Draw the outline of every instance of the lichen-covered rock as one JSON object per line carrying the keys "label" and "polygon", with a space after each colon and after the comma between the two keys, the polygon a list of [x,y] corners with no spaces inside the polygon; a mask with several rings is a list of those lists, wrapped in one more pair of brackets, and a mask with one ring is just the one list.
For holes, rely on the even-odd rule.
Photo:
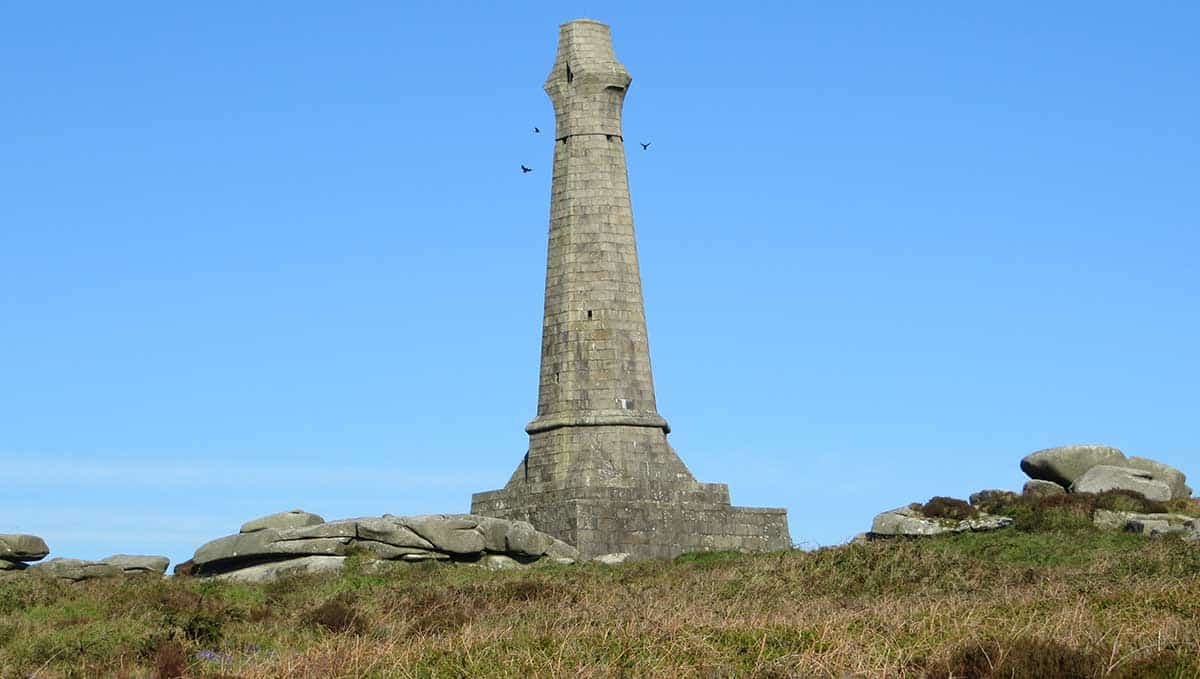
{"label": "lichen-covered rock", "polygon": [[1148,458],[1133,456],[1128,459],[1124,466],[1150,474],[1154,480],[1166,483],[1171,491],[1171,499],[1185,499],[1191,497],[1192,489],[1186,484],[1186,475],[1178,469]]}
{"label": "lichen-covered rock", "polygon": [[1031,479],[1024,484],[1022,491],[1022,496],[1029,498],[1043,498],[1058,495],[1066,495],[1067,489],[1055,482],[1038,479]]}
{"label": "lichen-covered rock", "polygon": [[120,576],[124,573],[120,567],[101,561],[94,561],[66,558],[57,558],[30,566],[27,571],[32,575],[62,579],[72,581],[79,581],[104,577]]}
{"label": "lichen-covered rock", "polygon": [[1099,493],[1110,490],[1126,490],[1138,493],[1150,500],[1159,501],[1171,500],[1172,493],[1171,488],[1165,481],[1155,478],[1154,473],[1121,466],[1098,465],[1091,468],[1072,485],[1072,491],[1079,493]]}
{"label": "lichen-covered rock", "polygon": [[325,520],[318,515],[296,509],[265,516],[247,522],[241,526],[240,533],[248,533],[270,528],[275,529],[300,528],[323,524]]}
{"label": "lichen-covered rock", "polygon": [[0,558],[0,571],[20,571],[28,568],[28,564],[22,562],[5,559]]}
{"label": "lichen-covered rock", "polygon": [[49,549],[44,540],[38,536],[25,534],[0,534],[0,559],[17,562],[26,562],[39,560],[49,555]]}
{"label": "lichen-covered rock", "polygon": [[1090,469],[1098,465],[1124,465],[1127,461],[1123,452],[1113,447],[1098,445],[1071,445],[1037,451],[1023,458],[1020,464],[1022,471],[1032,478],[1055,482],[1067,489]]}
{"label": "lichen-covered rock", "polygon": [[870,533],[874,536],[929,536],[950,533],[973,531],[990,531],[1010,526],[1013,520],[1009,517],[988,515],[981,513],[975,517],[958,520],[927,517],[911,505],[879,514],[874,518]]}
{"label": "lichen-covered rock", "polygon": [[153,573],[161,575],[165,573],[170,562],[169,557],[154,555],[129,555],[120,554],[107,557],[101,560],[118,567],[127,574],[136,573]]}
{"label": "lichen-covered rock", "polygon": [[906,506],[897,509],[880,513],[874,518],[870,532],[876,535],[894,536],[899,535],[935,535],[953,532],[953,527],[957,526],[957,521],[927,518],[912,506]]}

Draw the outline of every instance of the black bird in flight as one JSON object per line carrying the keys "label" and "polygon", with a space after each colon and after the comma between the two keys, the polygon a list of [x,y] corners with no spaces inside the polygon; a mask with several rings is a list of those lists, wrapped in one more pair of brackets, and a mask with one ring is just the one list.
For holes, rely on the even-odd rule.
{"label": "black bird in flight", "polygon": [[532,171],[532,168],[525,167],[522,163],[521,168],[522,173],[528,173]]}
{"label": "black bird in flight", "polygon": [[533,129],[533,132],[536,133],[540,133],[540,129],[539,128],[535,126]]}
{"label": "black bird in flight", "polygon": [[643,150],[647,150],[651,143],[640,143],[641,147],[642,145]]}

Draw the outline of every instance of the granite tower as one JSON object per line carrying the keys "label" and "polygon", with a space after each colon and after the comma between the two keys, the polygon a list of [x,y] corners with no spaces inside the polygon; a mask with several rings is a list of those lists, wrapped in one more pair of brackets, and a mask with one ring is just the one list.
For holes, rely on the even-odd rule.
{"label": "granite tower", "polygon": [[668,424],[656,408],[621,124],[623,101],[632,78],[614,55],[609,26],[583,18],[561,26],[556,61],[544,86],[555,108],[556,125],[539,394],[536,417],[525,427],[531,439],[527,454],[503,489],[474,494],[472,513],[525,521],[578,547],[585,558],[611,552],[627,552],[638,558],[672,557],[682,552],[709,549],[773,550],[790,547],[785,510],[731,507],[727,485],[698,483],[667,442]]}

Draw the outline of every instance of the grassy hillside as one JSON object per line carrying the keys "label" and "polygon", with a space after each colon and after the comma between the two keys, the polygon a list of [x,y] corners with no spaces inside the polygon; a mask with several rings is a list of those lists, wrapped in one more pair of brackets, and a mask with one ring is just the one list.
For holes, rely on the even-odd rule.
{"label": "grassy hillside", "polygon": [[1019,530],[750,556],[719,553],[619,566],[558,566],[492,573],[470,565],[412,565],[386,575],[364,575],[355,567],[339,577],[251,586],[192,579],[131,578],[68,584],[21,577],[0,584],[0,678],[104,677],[383,677],[528,676],[637,677],[1200,677],[1200,547],[1174,538],[1153,540],[1129,534],[1099,532],[1081,525],[1053,530]]}

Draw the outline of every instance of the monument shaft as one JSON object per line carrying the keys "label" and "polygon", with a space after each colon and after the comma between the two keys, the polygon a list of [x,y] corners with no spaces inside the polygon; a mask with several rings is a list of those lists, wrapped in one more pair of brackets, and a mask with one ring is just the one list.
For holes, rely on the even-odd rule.
{"label": "monument shaft", "polygon": [[538,412],[526,430],[532,434],[563,426],[613,424],[667,428],[656,408],[650,365],[642,293],[621,126],[621,111],[630,76],[613,55],[607,25],[582,21],[563,26],[557,60],[545,85],[557,111]]}
{"label": "monument shaft", "polygon": [[636,557],[671,557],[686,551],[709,549],[769,550],[790,547],[785,510],[731,507],[726,485],[698,483],[665,439],[670,427],[658,413],[654,392],[621,123],[623,101],[631,78],[614,54],[608,26],[587,19],[562,25],[556,61],[544,86],[555,107],[556,128],[538,406],[536,417],[526,426],[531,447],[504,489],[475,494],[471,513],[530,521],[535,527],[577,546],[584,558],[612,552],[627,552]]}

